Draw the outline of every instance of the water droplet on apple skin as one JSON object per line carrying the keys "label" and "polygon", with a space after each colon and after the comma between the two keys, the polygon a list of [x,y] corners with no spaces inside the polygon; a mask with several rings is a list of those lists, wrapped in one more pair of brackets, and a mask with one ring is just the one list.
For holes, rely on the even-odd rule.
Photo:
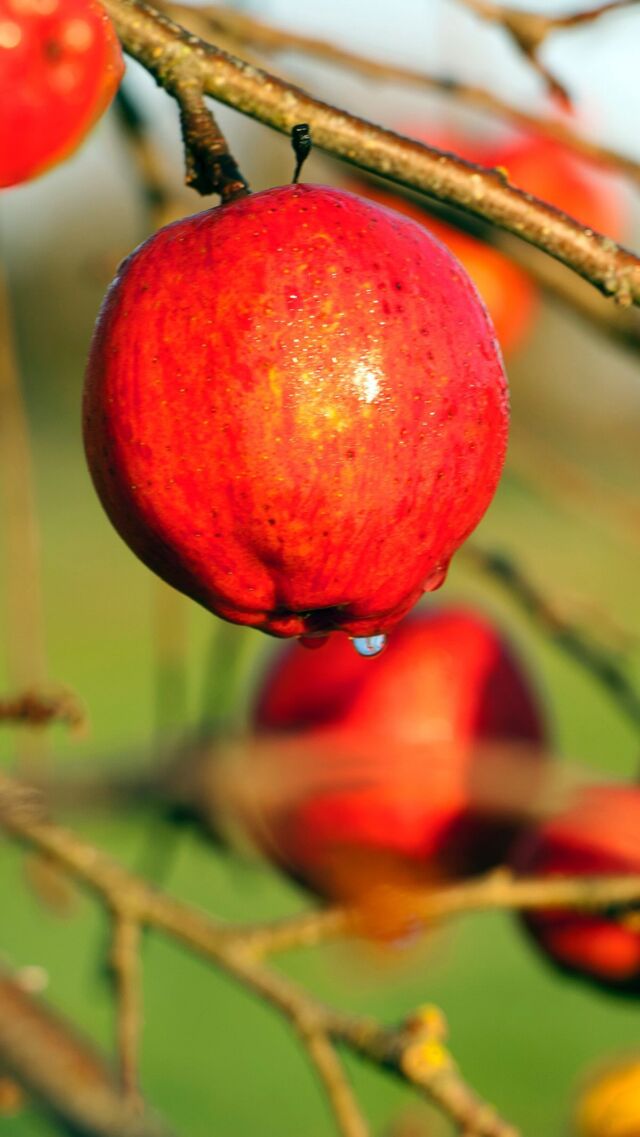
{"label": "water droplet on apple skin", "polygon": [[378,656],[385,648],[387,641],[387,636],[383,634],[369,636],[355,637],[352,640],[355,651],[361,656],[366,658]]}

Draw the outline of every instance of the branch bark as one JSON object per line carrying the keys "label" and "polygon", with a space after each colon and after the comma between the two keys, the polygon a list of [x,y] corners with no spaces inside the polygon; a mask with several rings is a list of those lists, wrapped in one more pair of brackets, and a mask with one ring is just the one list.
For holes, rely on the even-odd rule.
{"label": "branch bark", "polygon": [[90,1043],[59,1015],[24,990],[18,981],[5,970],[0,970],[0,1065],[57,1117],[84,1137],[170,1137],[168,1128],[148,1115],[132,1110],[122,1097],[115,1076]]}
{"label": "branch bark", "polygon": [[195,7],[163,0],[156,6],[179,23],[195,31],[201,28],[206,36],[222,37],[233,42],[240,48],[251,47],[264,54],[277,55],[289,52],[320,60],[377,82],[387,82],[438,92],[503,119],[525,131],[542,134],[561,143],[582,157],[610,168],[631,178],[640,185],[640,163],[580,136],[561,120],[544,118],[531,114],[504,101],[491,91],[462,82],[450,76],[439,76],[365,56],[322,39],[275,27],[243,11],[217,5]]}

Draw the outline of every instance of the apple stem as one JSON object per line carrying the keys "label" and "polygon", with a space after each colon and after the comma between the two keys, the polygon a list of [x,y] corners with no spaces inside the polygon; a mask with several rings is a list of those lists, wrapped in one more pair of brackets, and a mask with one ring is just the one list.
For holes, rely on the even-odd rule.
{"label": "apple stem", "polygon": [[303,165],[310,153],[312,148],[312,140],[309,125],[306,123],[301,123],[294,126],[291,131],[291,143],[296,159],[296,164],[292,180],[292,184],[297,184]]}

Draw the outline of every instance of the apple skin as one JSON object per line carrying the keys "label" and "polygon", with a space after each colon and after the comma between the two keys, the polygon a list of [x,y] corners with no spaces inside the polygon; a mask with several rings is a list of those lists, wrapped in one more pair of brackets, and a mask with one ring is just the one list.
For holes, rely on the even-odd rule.
{"label": "apple skin", "polygon": [[344,631],[353,637],[386,633],[413,605],[421,594],[442,584],[452,554],[475,527],[492,499],[503,466],[508,426],[507,387],[500,354],[487,314],[464,270],[444,247],[413,221],[343,191],[311,185],[277,187],[185,219],[158,232],[123,263],[100,312],[88,364],[83,406],[86,456],[100,498],[115,527],[141,559],[161,577],[223,618],[283,637]]}
{"label": "apple skin", "polygon": [[73,152],[112,101],[124,72],[124,63],[117,36],[109,18],[97,0],[0,0],[0,87],[3,103],[0,118],[0,186],[7,187],[21,183],[40,174]]}
{"label": "apple skin", "polygon": [[[535,877],[640,874],[640,790],[635,786],[601,784],[584,787],[578,794],[568,810],[548,821],[523,837],[513,853],[513,867],[518,874]],[[612,916],[563,910],[538,910],[528,913],[522,922],[536,943],[555,966],[610,989],[640,994],[640,928],[625,927]]]}
{"label": "apple skin", "polygon": [[289,788],[278,808],[267,806],[257,827],[261,849],[287,872],[328,900],[356,900],[370,887],[400,882],[418,884],[481,872],[503,862],[523,819],[543,788],[546,763],[543,759],[546,728],[538,699],[526,675],[502,637],[486,618],[464,608],[410,616],[396,631],[383,655],[373,661],[358,658],[344,639],[334,636],[322,651],[309,653],[298,645],[285,645],[259,696],[254,722],[269,744],[244,772],[245,781],[255,779],[262,764],[262,781]]}
{"label": "apple skin", "polygon": [[513,354],[525,341],[536,317],[538,304],[537,289],[528,275],[499,251],[482,241],[434,217],[412,201],[400,194],[383,190],[378,185],[354,180],[349,183],[350,188],[383,205],[393,208],[423,225],[449,249],[464,266],[486,305],[502,350],[507,357]]}

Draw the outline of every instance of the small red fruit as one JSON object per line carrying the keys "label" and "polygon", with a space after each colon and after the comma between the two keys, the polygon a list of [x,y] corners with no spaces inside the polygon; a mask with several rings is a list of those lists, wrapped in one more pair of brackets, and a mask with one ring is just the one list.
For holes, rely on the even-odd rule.
{"label": "small red fruit", "polygon": [[[583,788],[567,811],[547,822],[525,837],[515,851],[513,862],[518,873],[536,877],[640,874],[640,789],[630,785],[595,785]],[[549,909],[529,912],[524,922],[537,944],[557,966],[606,986],[640,991],[640,921],[637,913],[592,913]]]}
{"label": "small red fruit", "polygon": [[158,232],[124,263],[101,311],[88,363],[84,417],[87,458],[99,495],[116,528],[142,560],[160,576],[223,618],[284,637],[343,631],[357,638],[386,633],[424,592],[442,583],[452,554],[480,520],[495,491],[504,458],[508,416],[505,377],[490,322],[466,273],[444,247],[413,221],[342,191],[300,184],[266,191],[185,219]]}
{"label": "small red fruit", "polygon": [[[390,639],[386,653],[373,664],[358,658],[341,638],[333,638],[322,652],[308,654],[296,645],[286,646],[259,699],[257,725],[279,729],[243,776],[280,787],[257,827],[259,841],[269,856],[323,897],[354,900],[373,887],[400,881],[417,883],[485,870],[503,859],[522,820],[543,788],[540,744],[546,734],[538,702],[524,673],[505,642],[487,620],[462,608],[408,619]],[[502,743],[529,743],[525,748],[498,745]]]}
{"label": "small red fruit", "polygon": [[36,176],[69,155],[80,143],[111,102],[124,72],[122,54],[113,25],[98,0],[0,0],[0,90],[2,94],[0,113],[0,186],[9,187]]}

